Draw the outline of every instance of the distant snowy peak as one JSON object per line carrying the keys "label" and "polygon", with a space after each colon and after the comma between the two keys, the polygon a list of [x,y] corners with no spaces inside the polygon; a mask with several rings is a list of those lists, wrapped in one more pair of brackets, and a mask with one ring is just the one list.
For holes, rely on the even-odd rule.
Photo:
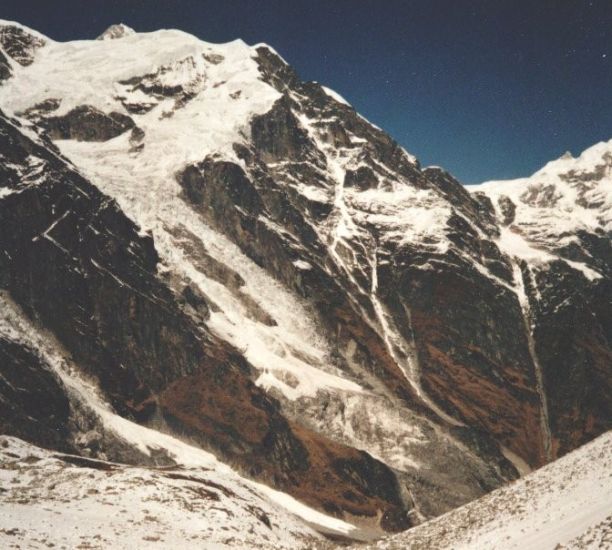
{"label": "distant snowy peak", "polygon": [[[503,195],[516,202],[535,209],[558,207],[558,213],[577,213],[584,223],[611,229],[612,215],[612,138],[610,141],[597,143],[575,158],[569,152],[549,163],[529,177],[506,181],[491,181],[470,188],[474,191],[482,191],[498,202]],[[580,209],[598,210],[601,216],[583,216]]]}
{"label": "distant snowy peak", "polygon": [[482,192],[490,199],[498,220],[503,227],[500,245],[505,252],[533,263],[549,263],[561,255],[571,265],[584,271],[583,263],[596,267],[596,272],[588,270],[584,273],[589,279],[598,278],[597,272],[608,268],[595,258],[609,255],[609,233],[612,229],[612,140],[594,145],[575,157],[568,153],[549,163],[529,177],[505,181],[492,181],[468,188],[474,193]]}
{"label": "distant snowy peak", "polygon": [[[558,159],[548,163],[541,169],[534,174],[534,176],[550,174],[555,174],[559,175],[571,173],[587,173],[594,172],[600,166],[612,167],[612,138],[608,141],[602,141],[586,149],[576,158],[568,151]],[[608,169],[608,176],[610,175]]]}
{"label": "distant snowy peak", "polygon": [[136,34],[136,33],[133,29],[122,23],[112,25],[105,30],[96,40],[110,40],[119,39],[128,36]]}

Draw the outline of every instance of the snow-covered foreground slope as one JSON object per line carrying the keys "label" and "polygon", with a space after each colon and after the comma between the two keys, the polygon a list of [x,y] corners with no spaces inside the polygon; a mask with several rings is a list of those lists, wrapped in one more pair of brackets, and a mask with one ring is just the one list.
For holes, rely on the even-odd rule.
{"label": "snow-covered foreground slope", "polygon": [[370,547],[385,550],[416,549],[429,550],[527,550],[596,549],[612,548],[612,432],[608,432],[577,450],[529,475],[480,499],[400,535],[383,540]]}
{"label": "snow-covered foreground slope", "polygon": [[112,549],[159,548],[171,549],[188,548],[298,548],[317,538],[314,532],[274,507],[252,488],[216,471],[214,467],[190,467],[156,468],[132,467],[119,464],[48,452],[16,438],[0,436],[0,548],[87,548]]}

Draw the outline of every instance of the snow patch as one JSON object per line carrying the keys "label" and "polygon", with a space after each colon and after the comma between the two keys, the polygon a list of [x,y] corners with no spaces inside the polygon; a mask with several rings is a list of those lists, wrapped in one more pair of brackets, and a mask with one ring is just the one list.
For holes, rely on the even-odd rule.
{"label": "snow patch", "polygon": [[333,99],[338,102],[347,106],[351,107],[350,103],[349,103],[339,94],[333,90],[325,86],[321,86],[321,87],[326,94]]}

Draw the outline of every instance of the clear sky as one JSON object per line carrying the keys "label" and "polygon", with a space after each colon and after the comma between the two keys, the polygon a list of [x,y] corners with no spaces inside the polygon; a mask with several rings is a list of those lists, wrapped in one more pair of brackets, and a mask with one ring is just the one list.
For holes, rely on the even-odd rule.
{"label": "clear sky", "polygon": [[1,0],[0,18],[17,20],[57,40],[97,37],[111,23],[123,22],[141,32],[163,28],[179,28],[215,43],[241,38],[248,43],[268,42],[292,64],[303,79],[319,81],[342,94],[361,114],[390,133],[425,165],[436,164],[447,168],[465,183],[527,175],[568,150],[575,154],[598,141],[612,139],[612,0],[284,0],[210,0],[95,1]]}

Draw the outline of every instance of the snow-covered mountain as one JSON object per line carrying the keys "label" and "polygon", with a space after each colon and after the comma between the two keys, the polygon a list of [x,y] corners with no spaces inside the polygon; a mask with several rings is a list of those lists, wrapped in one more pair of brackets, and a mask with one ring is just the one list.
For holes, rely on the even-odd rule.
{"label": "snow-covered mountain", "polygon": [[[332,91],[315,82],[302,82],[290,66],[268,45],[210,44],[175,29],[142,34],[115,24],[97,40],[58,43],[15,22],[0,23],[0,282],[4,312],[0,329],[0,430],[37,446],[120,464],[129,478],[145,467],[191,468],[194,453],[216,461],[209,478],[218,484],[217,469],[248,490],[302,536],[313,537],[314,530],[354,539],[368,539],[407,528],[455,508],[575,448],[610,428],[612,341],[610,213],[610,143],[594,146],[577,159],[561,158],[525,181],[488,183],[468,191],[443,169],[425,167]],[[227,528],[238,530],[246,509],[241,505]],[[269,544],[298,544],[273,533]],[[59,464],[44,454],[49,469]]]}

